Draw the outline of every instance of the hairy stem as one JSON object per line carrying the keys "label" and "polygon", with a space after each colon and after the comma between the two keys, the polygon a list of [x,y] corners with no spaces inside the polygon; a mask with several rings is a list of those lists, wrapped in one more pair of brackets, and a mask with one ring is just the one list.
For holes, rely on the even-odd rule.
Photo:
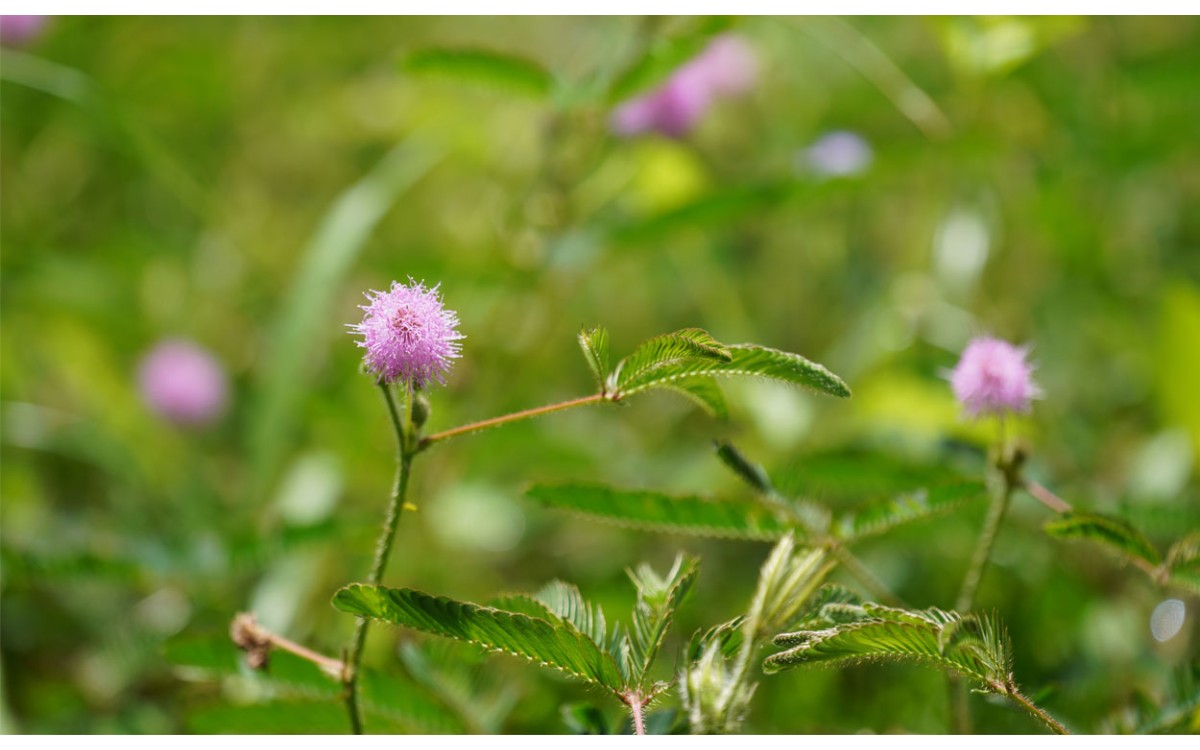
{"label": "hairy stem", "polygon": [[961,613],[966,613],[972,608],[978,587],[986,570],[997,534],[1006,512],[1012,495],[1014,484],[1007,470],[1004,474],[1004,486],[994,494],[984,526],[975,549],[970,567],[965,577],[954,609]]}
{"label": "hairy stem", "polygon": [[1044,710],[1037,706],[1019,691],[1016,685],[1010,681],[1005,690],[1006,695],[1057,734],[1066,735],[1070,733],[1061,723]]}
{"label": "hairy stem", "polygon": [[[380,383],[397,439],[397,469],[386,517],[376,545],[374,560],[368,581],[372,585],[380,585],[389,558],[401,514],[404,507],[412,461],[415,451],[410,449],[409,431],[406,426],[411,424],[411,406],[413,399],[411,387],[406,388],[405,414],[401,416],[389,385],[385,383]],[[361,712],[358,701],[358,677],[365,643],[370,623],[369,618],[358,618],[352,648],[345,664],[342,677],[345,684],[345,698],[352,729],[355,734],[363,734]]]}
{"label": "hairy stem", "polygon": [[603,401],[606,397],[601,393],[548,405],[529,409],[468,424],[429,435],[420,440],[416,447],[416,452],[423,450],[436,443],[452,438],[508,423],[535,417],[546,414]]}
{"label": "hairy stem", "polygon": [[646,735],[643,712],[645,700],[639,693],[635,692],[625,693],[623,697],[630,709],[633,721],[635,735]]}

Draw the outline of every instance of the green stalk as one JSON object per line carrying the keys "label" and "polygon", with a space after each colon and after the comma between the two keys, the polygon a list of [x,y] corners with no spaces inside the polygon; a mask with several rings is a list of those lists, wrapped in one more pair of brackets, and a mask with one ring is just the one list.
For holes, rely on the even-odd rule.
{"label": "green stalk", "polygon": [[[388,561],[400,518],[404,507],[412,461],[416,451],[411,449],[409,435],[412,423],[411,414],[413,395],[411,385],[406,386],[405,414],[401,416],[388,383],[380,383],[397,439],[397,469],[386,517],[377,542],[369,582],[373,587],[380,584]],[[356,626],[352,648],[346,663],[343,678],[345,685],[345,698],[352,729],[355,734],[363,734],[363,727],[358,698],[358,677],[366,638],[370,622],[369,618],[359,618]]]}

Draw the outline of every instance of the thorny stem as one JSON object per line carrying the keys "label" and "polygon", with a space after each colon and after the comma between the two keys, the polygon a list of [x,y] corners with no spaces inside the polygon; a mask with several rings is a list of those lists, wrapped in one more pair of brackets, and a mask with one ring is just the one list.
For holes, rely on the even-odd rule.
{"label": "thorny stem", "polygon": [[1062,724],[1044,710],[1037,706],[1019,691],[1016,685],[1010,681],[1004,688],[1002,692],[1057,734],[1066,735],[1070,733]]}
{"label": "thorny stem", "polygon": [[[416,451],[412,449],[408,426],[412,425],[411,414],[413,395],[411,385],[406,386],[405,412],[402,418],[388,383],[380,383],[397,439],[397,470],[385,521],[377,542],[369,583],[374,586],[380,585],[388,561],[400,517],[404,507],[412,461]],[[342,679],[345,685],[345,698],[352,729],[355,734],[363,734],[361,712],[358,702],[358,679],[365,642],[370,622],[368,618],[362,617],[357,621],[352,648],[343,668]]]}
{"label": "thorny stem", "polygon": [[602,394],[591,395],[549,405],[528,409],[472,423],[429,435],[420,440],[417,444],[414,452],[419,452],[438,442],[448,439],[512,422],[530,418],[579,406],[600,402],[609,398]]}

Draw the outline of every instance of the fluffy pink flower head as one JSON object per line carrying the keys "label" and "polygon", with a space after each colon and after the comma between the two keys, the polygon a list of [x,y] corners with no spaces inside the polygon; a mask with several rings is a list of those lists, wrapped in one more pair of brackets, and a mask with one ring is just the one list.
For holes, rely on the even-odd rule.
{"label": "fluffy pink flower head", "polygon": [[189,341],[181,340],[166,340],[155,346],[141,361],[138,373],[139,386],[144,401],[159,415],[172,422],[183,425],[200,425],[214,421],[223,414],[227,397],[226,375],[222,367],[210,353]]}
{"label": "fluffy pink flower head", "polygon": [[1032,377],[1032,366],[1027,362],[1028,348],[1015,346],[1002,340],[985,336],[971,340],[950,376],[951,385],[957,399],[969,415],[976,416],[988,414],[1001,415],[1007,412],[1029,412],[1031,401],[1041,394]]}
{"label": "fluffy pink flower head", "polygon": [[445,309],[438,291],[440,284],[430,289],[410,278],[408,286],[395,281],[388,292],[372,291],[366,294],[370,304],[360,307],[366,312],[362,323],[350,326],[353,332],[364,337],[357,344],[366,350],[363,362],[384,382],[399,380],[412,383],[417,388],[423,388],[430,380],[443,384],[452,360],[460,356],[460,339],[465,337],[456,330],[459,323],[456,311]]}
{"label": "fluffy pink flower head", "polygon": [[744,42],[735,36],[723,35],[714,39],[702,53],[677,69],[663,85],[648,93],[625,102],[616,109],[612,117],[612,129],[619,135],[628,136],[651,131],[656,131],[673,138],[683,137],[695,127],[716,98],[740,95],[753,87],[757,74],[757,67],[753,54]]}

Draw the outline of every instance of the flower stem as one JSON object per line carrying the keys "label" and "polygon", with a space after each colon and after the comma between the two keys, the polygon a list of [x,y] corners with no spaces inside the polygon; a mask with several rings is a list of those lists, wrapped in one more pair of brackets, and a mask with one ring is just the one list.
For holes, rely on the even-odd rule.
{"label": "flower stem", "polygon": [[972,608],[978,587],[986,570],[998,531],[1008,507],[1014,487],[1014,483],[1008,471],[1004,471],[1004,483],[1002,489],[994,493],[984,527],[977,543],[970,567],[965,577],[954,609],[961,613],[966,613]]}
{"label": "flower stem", "polygon": [[[375,586],[380,584],[388,561],[401,514],[404,507],[412,461],[416,451],[410,449],[410,435],[406,426],[411,424],[411,406],[413,399],[411,386],[406,388],[405,414],[401,415],[388,384],[380,383],[397,438],[397,469],[386,517],[376,545],[374,560],[368,582]],[[346,702],[352,729],[355,734],[363,734],[361,713],[358,702],[358,677],[370,619],[360,617],[356,626],[352,648],[346,662],[343,674]]]}
{"label": "flower stem", "polygon": [[607,398],[602,394],[591,395],[553,404],[529,409],[472,423],[429,435],[420,440],[416,447],[415,453],[421,451],[438,442],[448,439],[512,422],[530,418],[579,406],[600,402]]}

